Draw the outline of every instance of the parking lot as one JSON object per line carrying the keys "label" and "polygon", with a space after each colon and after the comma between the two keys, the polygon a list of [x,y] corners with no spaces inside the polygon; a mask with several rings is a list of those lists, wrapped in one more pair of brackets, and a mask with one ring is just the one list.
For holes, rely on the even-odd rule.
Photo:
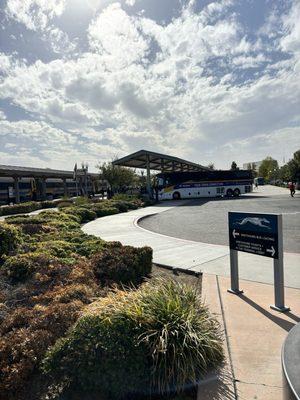
{"label": "parking lot", "polygon": [[284,251],[291,252],[300,253],[300,192],[298,191],[293,199],[289,195],[289,191],[266,186],[260,187],[250,195],[245,195],[238,198],[228,198],[219,199],[209,198],[192,200],[179,202],[179,207],[175,207],[164,212],[145,219],[139,222],[140,226],[151,231],[178,238],[214,244],[228,245],[228,211],[237,211],[267,213],[279,213],[283,215],[283,229]]}

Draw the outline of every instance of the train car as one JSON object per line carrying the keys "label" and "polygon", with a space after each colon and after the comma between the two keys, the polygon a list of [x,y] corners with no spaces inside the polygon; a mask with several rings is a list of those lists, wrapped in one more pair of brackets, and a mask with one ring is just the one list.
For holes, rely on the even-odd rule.
{"label": "train car", "polygon": [[[43,187],[43,183],[41,179],[27,178],[21,178],[19,181],[20,202],[42,200]],[[89,195],[94,194],[100,191],[99,181],[96,180],[92,182],[89,178],[87,184],[87,193],[85,193],[85,185],[81,182],[76,183],[76,181],[72,179],[66,179],[67,196],[73,197],[86,194]],[[13,178],[4,177],[0,177],[0,203],[2,205],[16,202],[16,198]],[[65,193],[64,183],[62,179],[56,179],[48,178],[45,185],[46,193],[46,199],[50,200],[64,197]]]}
{"label": "train car", "polygon": [[[0,204],[8,204],[15,201],[15,196],[14,179],[7,177],[0,177]],[[30,178],[21,178],[19,181],[19,185],[20,201],[22,202],[29,201],[33,199],[33,194],[35,190],[35,183],[34,179]]]}

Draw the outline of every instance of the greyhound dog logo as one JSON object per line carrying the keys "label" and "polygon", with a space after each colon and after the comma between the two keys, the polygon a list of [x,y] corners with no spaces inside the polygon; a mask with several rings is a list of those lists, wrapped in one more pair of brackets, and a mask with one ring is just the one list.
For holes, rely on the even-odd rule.
{"label": "greyhound dog logo", "polygon": [[253,225],[271,230],[271,229],[270,225],[269,227],[270,221],[265,218],[251,217],[247,217],[239,221],[236,221],[235,224],[242,226],[248,224],[248,223]]}

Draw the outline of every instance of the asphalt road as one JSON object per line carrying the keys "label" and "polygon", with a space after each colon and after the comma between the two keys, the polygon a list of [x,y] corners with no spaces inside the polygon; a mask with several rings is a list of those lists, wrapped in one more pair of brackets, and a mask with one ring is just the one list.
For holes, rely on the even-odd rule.
{"label": "asphalt road", "polygon": [[174,237],[196,241],[215,244],[228,245],[228,211],[260,212],[265,213],[279,213],[283,214],[283,229],[284,251],[291,252],[300,253],[300,192],[293,198],[289,197],[288,194],[272,196],[255,196],[255,194],[229,199],[196,199],[185,202],[178,206],[159,214],[146,218],[139,223],[140,226],[151,231]]}

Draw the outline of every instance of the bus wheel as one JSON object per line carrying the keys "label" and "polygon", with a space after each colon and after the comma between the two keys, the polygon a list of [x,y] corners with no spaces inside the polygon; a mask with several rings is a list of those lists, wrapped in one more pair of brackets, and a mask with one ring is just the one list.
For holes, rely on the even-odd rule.
{"label": "bus wheel", "polygon": [[240,191],[237,187],[236,190],[235,188],[233,193],[235,197],[238,197],[240,195]]}
{"label": "bus wheel", "polygon": [[228,189],[226,192],[226,196],[228,197],[232,197],[233,196],[233,192],[232,189]]}
{"label": "bus wheel", "polygon": [[173,199],[175,200],[179,200],[180,198],[181,197],[179,192],[174,192],[173,195]]}

